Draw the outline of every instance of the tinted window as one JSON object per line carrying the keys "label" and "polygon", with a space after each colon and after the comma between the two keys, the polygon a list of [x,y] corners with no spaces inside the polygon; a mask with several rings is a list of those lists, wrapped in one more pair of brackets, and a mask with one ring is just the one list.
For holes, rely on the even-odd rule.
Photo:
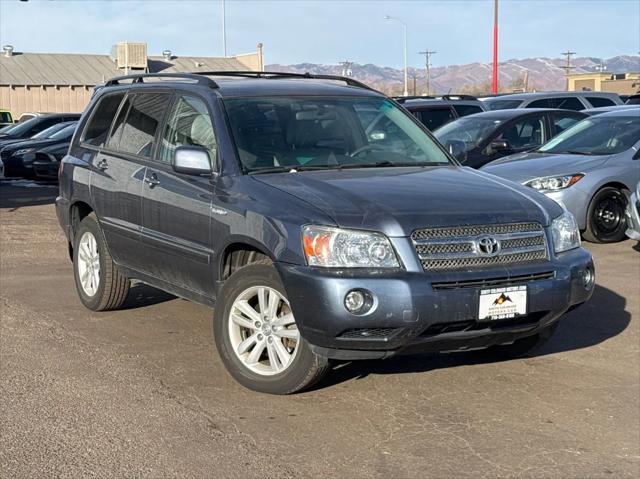
{"label": "tinted window", "polygon": [[100,99],[84,132],[83,141],[84,143],[97,146],[103,146],[107,138],[107,135],[117,110],[123,98],[124,94],[108,95]]}
{"label": "tinted window", "polygon": [[574,97],[559,97],[557,98],[552,98],[551,100],[552,108],[563,109],[570,110],[579,111],[585,108],[583,104],[578,98]]}
{"label": "tinted window", "polygon": [[49,138],[59,140],[70,140],[74,133],[76,129],[77,123],[73,122],[75,123],[69,124],[49,137]]}
{"label": "tinted window", "polygon": [[560,114],[554,114],[550,116],[554,126],[555,134],[558,134],[562,132],[577,123],[580,119],[573,116],[569,116]]}
{"label": "tinted window", "polygon": [[482,108],[476,105],[453,105],[453,107],[457,113],[459,117],[465,116],[473,114],[483,112]]}
{"label": "tinted window", "polygon": [[527,108],[552,108],[552,106],[550,100],[545,98],[545,99],[534,100],[525,107]]}
{"label": "tinted window", "polygon": [[485,104],[489,110],[511,109],[518,108],[521,104],[523,100],[517,99],[503,99],[493,98],[485,100]]}
{"label": "tinted window", "polygon": [[151,93],[141,93],[134,96],[124,122],[117,126],[116,135],[112,135],[108,145],[122,152],[149,158],[152,154],[156,133],[162,120],[170,98],[169,94]]}
{"label": "tinted window", "polygon": [[111,130],[111,134],[107,143],[108,147],[112,149],[117,149],[120,141],[126,118],[129,112],[133,95],[128,95],[122,103],[122,105],[115,120],[114,120],[112,129]]}
{"label": "tinted window", "polygon": [[416,111],[420,120],[428,129],[432,131],[449,122],[455,119],[455,117],[452,111],[449,107],[441,108]]}
{"label": "tinted window", "polygon": [[214,163],[216,156],[216,141],[211,118],[204,102],[197,97],[186,96],[178,99],[173,108],[164,131],[160,148],[159,160],[167,163],[171,162],[175,149],[179,146],[197,145],[205,147],[209,152],[210,160]]}
{"label": "tinted window", "polygon": [[464,151],[470,151],[477,147],[487,139],[502,124],[502,120],[483,117],[471,116],[467,116],[456,120],[445,125],[433,133],[440,143],[446,146],[449,142],[456,141],[464,142]]}
{"label": "tinted window", "polygon": [[544,135],[544,121],[542,117],[534,117],[525,119],[512,123],[505,128],[498,138],[507,141],[511,149],[523,149],[536,147],[543,143]]}
{"label": "tinted window", "polygon": [[616,104],[610,99],[601,97],[586,97],[586,99],[594,108],[601,107],[612,106]]}
{"label": "tinted window", "polygon": [[9,112],[0,112],[0,123],[12,123],[12,118]]}
{"label": "tinted window", "polygon": [[31,139],[40,139],[49,138],[57,132],[69,125],[68,123],[58,123],[51,126],[32,136]]}

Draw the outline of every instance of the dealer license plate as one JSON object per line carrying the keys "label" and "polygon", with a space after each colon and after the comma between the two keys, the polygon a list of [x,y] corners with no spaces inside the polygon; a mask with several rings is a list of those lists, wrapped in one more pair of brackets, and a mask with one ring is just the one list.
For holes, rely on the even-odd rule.
{"label": "dealer license plate", "polygon": [[478,318],[481,320],[496,320],[507,319],[526,314],[527,310],[527,291],[525,285],[481,290],[479,300],[479,314]]}

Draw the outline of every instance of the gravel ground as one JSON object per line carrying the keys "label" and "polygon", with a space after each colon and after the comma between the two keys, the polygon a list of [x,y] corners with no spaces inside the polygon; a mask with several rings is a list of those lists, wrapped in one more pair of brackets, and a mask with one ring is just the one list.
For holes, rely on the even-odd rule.
{"label": "gravel ground", "polygon": [[608,246],[586,244],[594,254],[598,273],[598,287],[590,303],[565,316],[552,340],[532,358],[499,362],[477,353],[424,356],[344,364],[312,391],[288,397],[275,397],[246,391],[228,376],[216,354],[211,335],[211,310],[140,284],[133,287],[123,311],[96,314],[83,308],[77,298],[64,239],[56,220],[52,201],[56,189],[0,183],[0,478],[75,477],[365,478],[459,478],[506,477],[619,478],[640,476],[640,250],[630,241]]}

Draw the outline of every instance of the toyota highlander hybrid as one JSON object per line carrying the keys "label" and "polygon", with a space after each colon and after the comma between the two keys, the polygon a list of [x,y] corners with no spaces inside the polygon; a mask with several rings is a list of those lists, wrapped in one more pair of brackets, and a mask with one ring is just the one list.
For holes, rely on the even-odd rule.
{"label": "toyota highlander hybrid", "polygon": [[96,311],[118,309],[124,302],[132,279],[214,307],[213,327],[216,345],[225,366],[237,381],[254,390],[278,394],[294,393],[318,381],[336,360],[383,358],[398,354],[490,348],[509,357],[522,355],[551,336],[562,314],[589,299],[595,280],[592,256],[582,248],[576,219],[554,201],[532,189],[460,165],[433,138],[419,121],[391,99],[350,78],[302,74],[227,72],[202,74],[133,75],[110,80],[96,92],[78,127],[61,168],[57,214],[68,239],[79,297],[85,306]]}

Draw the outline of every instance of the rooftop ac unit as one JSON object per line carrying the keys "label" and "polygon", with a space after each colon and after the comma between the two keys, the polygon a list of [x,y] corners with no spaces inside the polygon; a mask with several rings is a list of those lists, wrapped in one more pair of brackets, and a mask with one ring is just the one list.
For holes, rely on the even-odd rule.
{"label": "rooftop ac unit", "polygon": [[111,59],[115,62],[118,69],[147,69],[147,47],[146,43],[141,43],[119,42],[112,48]]}

